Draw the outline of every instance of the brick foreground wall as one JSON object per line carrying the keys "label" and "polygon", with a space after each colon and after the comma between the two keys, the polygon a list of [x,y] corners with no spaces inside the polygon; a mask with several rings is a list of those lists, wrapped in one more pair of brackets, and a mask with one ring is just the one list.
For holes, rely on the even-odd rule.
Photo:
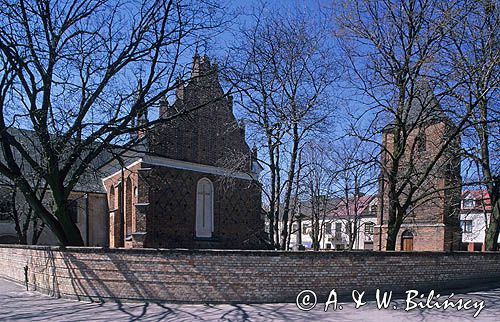
{"label": "brick foreground wall", "polygon": [[0,250],[0,276],[22,283],[25,281],[25,265],[28,269],[27,274],[30,289],[57,296],[87,300],[125,299],[132,300],[157,300],[173,302],[293,302],[298,292],[304,289],[314,290],[319,297],[326,297],[334,287],[340,295],[350,293],[352,289],[373,291],[377,288],[399,292],[409,289],[430,290],[456,289],[482,283],[500,281],[500,253],[454,253],[420,252],[407,253],[395,252],[301,252],[206,250],[102,249],[98,248],[66,248],[35,246],[15,246],[1,245]]}

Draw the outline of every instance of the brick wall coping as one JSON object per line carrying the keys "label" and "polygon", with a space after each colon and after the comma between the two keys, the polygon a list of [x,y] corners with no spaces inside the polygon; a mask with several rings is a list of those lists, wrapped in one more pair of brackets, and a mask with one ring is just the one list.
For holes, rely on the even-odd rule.
{"label": "brick wall coping", "polygon": [[500,252],[494,252],[490,251],[482,252],[455,251],[451,252],[425,251],[414,251],[410,252],[394,251],[371,251],[367,250],[321,251],[294,251],[272,250],[238,250],[216,249],[185,249],[177,248],[171,249],[157,248],[138,248],[134,249],[118,248],[96,247],[53,246],[0,244],[0,248],[28,249],[35,250],[56,251],[80,253],[109,253],[138,254],[148,254],[155,255],[160,254],[213,255],[263,256],[336,256],[423,256],[430,257],[428,256],[439,257],[444,255],[453,256],[496,256],[500,257]]}

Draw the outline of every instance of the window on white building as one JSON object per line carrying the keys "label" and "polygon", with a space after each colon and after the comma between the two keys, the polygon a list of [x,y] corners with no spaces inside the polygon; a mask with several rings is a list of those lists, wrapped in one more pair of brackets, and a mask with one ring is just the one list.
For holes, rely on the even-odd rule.
{"label": "window on white building", "polygon": [[472,220],[462,220],[461,222],[461,226],[462,232],[467,233],[472,233]]}
{"label": "window on white building", "polygon": [[465,199],[463,203],[463,207],[468,209],[473,208],[474,208],[474,204],[475,204],[473,199]]}
{"label": "window on white building", "polygon": [[374,228],[375,224],[372,222],[366,222],[364,226],[364,230],[365,234],[373,234],[374,232]]}
{"label": "window on white building", "polygon": [[308,233],[307,229],[309,226],[308,224],[304,223],[302,226],[302,235],[307,235]]}
{"label": "window on white building", "polygon": [[325,225],[325,233],[327,234],[331,234],[332,232],[332,223],[330,222],[326,222]]}
{"label": "window on white building", "polygon": [[335,223],[335,237],[338,241],[339,240],[341,239],[342,223]]}

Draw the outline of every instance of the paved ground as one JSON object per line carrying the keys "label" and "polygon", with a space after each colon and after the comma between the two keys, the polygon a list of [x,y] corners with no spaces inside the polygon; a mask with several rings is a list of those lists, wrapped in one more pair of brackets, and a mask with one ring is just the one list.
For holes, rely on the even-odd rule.
{"label": "paved ground", "polygon": [[[300,311],[295,304],[224,305],[189,305],[142,303],[134,303],[122,304],[109,302],[104,304],[88,303],[53,298],[34,292],[25,292],[23,287],[0,278],[0,321],[381,321],[385,322],[402,321],[500,321],[500,286],[486,291],[467,292],[453,297],[455,301],[461,298],[478,303],[484,300],[484,308],[476,319],[472,318],[477,309],[463,310],[459,311],[450,307],[446,312],[441,309],[415,309],[408,312],[404,312],[405,300],[393,301],[388,309],[378,310],[374,301],[370,302],[358,309],[354,308],[354,302],[344,302],[342,310],[323,312],[324,304],[319,303],[315,308],[306,312]],[[442,295],[438,301],[446,300],[448,296]]]}

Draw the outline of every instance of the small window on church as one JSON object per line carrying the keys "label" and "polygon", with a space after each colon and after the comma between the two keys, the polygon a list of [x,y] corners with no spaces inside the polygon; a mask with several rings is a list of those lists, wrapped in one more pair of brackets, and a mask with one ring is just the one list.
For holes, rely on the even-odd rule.
{"label": "small window on church", "polygon": [[417,137],[417,143],[416,141],[417,147],[417,151],[421,152],[426,151],[426,136],[425,131],[420,131]]}
{"label": "small window on church", "polygon": [[73,223],[78,223],[78,201],[76,200],[70,200],[68,206],[68,211],[71,219]]}
{"label": "small window on church", "polygon": [[211,238],[213,231],[213,215],[213,185],[211,181],[207,178],[203,178],[198,181],[197,187],[196,204],[196,237],[205,238]]}
{"label": "small window on church", "polygon": [[109,200],[109,204],[110,210],[114,210],[115,208],[115,189],[113,185],[110,187]]}
{"label": "small window on church", "polygon": [[11,220],[12,206],[12,202],[9,194],[7,193],[1,196],[0,197],[0,221],[9,221]]}

